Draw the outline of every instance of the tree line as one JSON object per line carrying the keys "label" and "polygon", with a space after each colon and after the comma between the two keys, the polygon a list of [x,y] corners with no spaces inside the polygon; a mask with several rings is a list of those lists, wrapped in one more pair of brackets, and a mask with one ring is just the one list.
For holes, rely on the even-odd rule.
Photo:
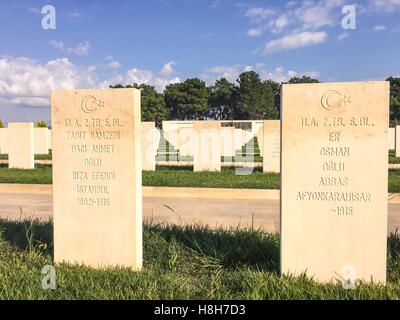
{"label": "tree line", "polygon": [[[262,80],[258,73],[254,71],[247,71],[240,74],[235,83],[229,82],[225,77],[215,81],[213,85],[207,86],[205,82],[198,78],[188,79],[184,82],[167,85],[162,93],[157,92],[154,87],[146,84],[135,84],[124,86],[119,84],[109,87],[114,88],[136,88],[142,90],[142,121],[155,121],[159,126],[162,120],[202,120],[206,119],[221,120],[245,120],[280,119],[280,89],[282,84],[271,80]],[[386,80],[390,81],[391,89],[391,125],[400,124],[400,78],[391,77]],[[300,83],[316,83],[320,81],[307,76],[291,78],[287,83],[293,84]]]}
{"label": "tree line", "polygon": [[[43,120],[39,120],[36,125],[37,128],[46,128],[47,126],[46,122]],[[0,128],[5,128],[5,127],[0,117]]]}
{"label": "tree line", "polygon": [[[206,119],[223,120],[272,119],[280,119],[280,84],[271,80],[262,80],[257,72],[247,71],[239,75],[236,83],[230,83],[225,77],[215,81],[213,85],[207,86],[205,82],[198,78],[188,79],[184,82],[167,85],[162,93],[157,92],[154,87],[146,84],[135,84],[124,86],[119,84],[109,87],[114,88],[136,88],[142,90],[142,121],[153,121],[160,125],[162,120],[202,120]],[[305,76],[301,78],[291,78],[288,83],[316,83],[318,80]]]}
{"label": "tree line", "polygon": [[[159,126],[163,120],[202,120],[206,119],[221,120],[249,120],[280,119],[280,89],[282,84],[271,80],[262,80],[258,73],[253,71],[247,71],[240,74],[235,83],[230,82],[224,78],[217,80],[213,85],[207,86],[205,82],[198,78],[188,79],[183,82],[168,85],[162,93],[157,92],[154,87],[146,84],[135,84],[124,86],[120,84],[110,86],[110,88],[134,88],[141,89],[142,95],[142,121],[154,121]],[[400,125],[400,77],[389,77],[390,87],[390,126]],[[318,83],[318,80],[307,76],[291,78],[287,83]],[[38,121],[37,127],[46,126],[45,121]],[[0,128],[4,126],[0,118]]]}

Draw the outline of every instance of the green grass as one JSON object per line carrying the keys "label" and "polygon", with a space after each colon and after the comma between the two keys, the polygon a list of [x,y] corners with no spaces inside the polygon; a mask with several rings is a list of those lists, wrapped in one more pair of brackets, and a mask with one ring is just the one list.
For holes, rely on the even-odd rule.
{"label": "green grass", "polygon": [[163,186],[186,187],[231,188],[260,189],[279,189],[279,174],[263,174],[261,168],[255,168],[252,174],[248,175],[235,175],[235,168],[223,167],[221,172],[193,172],[193,167],[163,167],[159,166],[155,171],[147,171],[143,172],[143,186]]}
{"label": "green grass", "polygon": [[[34,157],[35,160],[52,160],[52,152],[50,149],[49,154],[35,154]],[[8,154],[0,154],[0,160],[8,160]]]}
{"label": "green grass", "polygon": [[[143,186],[164,186],[187,187],[231,188],[279,189],[279,174],[263,174],[261,168],[255,168],[251,175],[235,175],[235,168],[222,168],[222,172],[193,172],[193,167],[170,167],[158,166],[156,171],[143,171]],[[8,169],[6,165],[0,165],[0,183],[38,184],[52,184],[52,167],[49,165],[44,165],[36,164],[34,170],[14,169]]]}
{"label": "green grass", "polygon": [[389,192],[394,193],[400,193],[400,170],[389,170],[389,189],[388,187]]}
{"label": "green grass", "polygon": [[[143,171],[143,186],[150,186],[192,187],[225,188],[262,189],[279,189],[280,185],[279,174],[271,173],[266,174],[262,173],[262,168],[254,168],[252,174],[248,175],[235,175],[235,168],[227,167],[223,167],[221,172],[193,172],[193,167],[172,167],[158,166],[156,171]],[[49,165],[44,165],[36,164],[34,170],[12,169],[8,169],[6,165],[0,165],[0,183],[39,184],[52,184],[52,167]],[[388,192],[395,193],[400,193],[400,170],[389,170],[389,181]]]}
{"label": "green grass", "polygon": [[395,150],[390,150],[389,153],[389,163],[394,164],[400,164],[400,157],[396,157],[395,154]]}
{"label": "green grass", "polygon": [[52,160],[52,149],[51,151],[50,149],[49,154],[45,155],[47,154],[37,154],[34,156],[35,160]]}
{"label": "green grass", "polygon": [[291,277],[279,275],[279,235],[248,229],[213,230],[198,226],[180,227],[147,223],[144,227],[144,269],[140,272],[135,272],[122,268],[111,268],[103,270],[96,270],[83,266],[64,264],[56,265],[56,274],[57,290],[44,290],[41,286],[43,265],[53,265],[53,253],[52,222],[23,221],[15,222],[0,220],[0,227],[3,231],[0,237],[0,299],[201,299],[391,299],[400,299],[400,238],[392,234],[388,240],[388,282],[386,286],[358,283],[355,290],[345,290],[339,282],[326,285],[318,284],[305,276]]}
{"label": "green grass", "polygon": [[8,165],[0,164],[0,183],[7,183],[30,184],[52,184],[52,165],[47,165],[35,164],[35,169],[30,170],[22,169],[8,169]]}

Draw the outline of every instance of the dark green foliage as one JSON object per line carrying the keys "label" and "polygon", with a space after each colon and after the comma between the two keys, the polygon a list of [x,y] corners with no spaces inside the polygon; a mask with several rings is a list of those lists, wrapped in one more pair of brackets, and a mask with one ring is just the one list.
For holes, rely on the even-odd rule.
{"label": "dark green foliage", "polygon": [[237,94],[235,85],[231,83],[225,78],[221,78],[215,82],[215,84],[210,87],[210,93],[209,106],[208,117],[217,120],[233,120],[234,116],[234,110],[236,106],[236,94]]}
{"label": "dark green foliage", "polygon": [[279,114],[278,109],[275,105],[275,99],[273,89],[270,82],[265,81],[261,81],[260,77],[255,71],[248,71],[241,74],[238,79],[237,96],[237,106],[235,112],[235,119],[277,119]]}
{"label": "dark green foliage", "polygon": [[143,84],[135,84],[126,86],[121,85],[111,86],[111,88],[135,88],[141,90],[141,121],[150,121],[155,122],[158,127],[160,127],[163,120],[167,120],[169,116],[169,111],[165,104],[163,94],[157,92],[154,87],[149,85]]}
{"label": "dark green foliage", "polygon": [[395,126],[400,124],[400,77],[389,77],[386,81],[390,81],[390,116],[391,124]]}
{"label": "dark green foliage", "polygon": [[37,128],[46,128],[47,126],[46,122],[42,120],[40,121],[38,121],[36,125]]}
{"label": "dark green foliage", "polygon": [[164,92],[164,96],[165,102],[170,111],[170,118],[177,120],[197,120],[201,119],[206,115],[208,106],[209,92],[204,81],[195,78],[193,79],[188,79],[182,83],[171,84],[167,86]]}

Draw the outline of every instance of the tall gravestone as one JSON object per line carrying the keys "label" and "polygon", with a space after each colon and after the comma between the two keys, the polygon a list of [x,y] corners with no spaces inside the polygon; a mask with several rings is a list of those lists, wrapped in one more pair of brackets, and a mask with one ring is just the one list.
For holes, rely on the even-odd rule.
{"label": "tall gravestone", "polygon": [[49,152],[49,141],[48,136],[49,138],[48,128],[34,128],[34,153],[37,154],[48,154]]}
{"label": "tall gravestone", "polygon": [[263,124],[264,120],[262,123],[262,124],[259,129],[256,133],[255,136],[257,139],[260,152],[261,157],[262,156],[264,152],[263,137],[264,133]]}
{"label": "tall gravestone", "polygon": [[138,271],[142,265],[142,198],[141,151],[141,114],[140,91],[135,89],[96,89],[86,90],[53,91],[51,96],[52,122],[54,229],[54,258],[56,262],[80,263],[97,268],[112,266],[125,266]]}
{"label": "tall gravestone", "polygon": [[235,153],[234,136],[235,128],[233,127],[221,127],[221,150],[222,156],[227,158],[231,158],[235,157]]}
{"label": "tall gravestone", "polygon": [[241,151],[243,147],[245,147],[248,142],[254,137],[251,131],[249,131],[242,129],[235,128],[234,133],[234,146],[235,150],[239,150]]}
{"label": "tall gravestone", "polygon": [[180,156],[189,157],[193,157],[193,126],[191,127],[184,127],[180,128],[177,130],[178,140],[177,149],[179,150],[179,154]]}
{"label": "tall gravestone", "polygon": [[7,133],[8,129],[6,128],[0,128],[0,154],[8,154],[7,145]]}
{"label": "tall gravestone", "polygon": [[142,146],[142,170],[147,171],[155,171],[156,165],[156,158],[157,150],[159,142],[159,138],[157,141],[157,130],[154,122],[142,122],[141,124]]}
{"label": "tall gravestone", "polygon": [[281,106],[282,134],[281,203],[281,273],[298,275],[304,272],[319,282],[360,280],[386,283],[388,154],[389,82],[356,82],[354,83],[334,83],[283,85]]}
{"label": "tall gravestone", "polygon": [[388,149],[390,150],[394,150],[395,148],[396,131],[396,128],[392,127],[393,128],[389,128],[388,137]]}
{"label": "tall gravestone", "polygon": [[195,121],[193,126],[194,138],[194,171],[221,171],[221,142],[220,135],[221,123],[218,121]]}
{"label": "tall gravestone", "polygon": [[52,131],[50,128],[48,131],[48,146],[50,151],[52,148],[52,142],[51,144],[52,140]]}
{"label": "tall gravestone", "polygon": [[271,172],[280,173],[280,120],[265,120],[263,124],[263,140],[262,138],[263,146],[263,173]]}
{"label": "tall gravestone", "polygon": [[34,169],[34,136],[33,129],[34,131],[33,123],[29,122],[20,122],[18,123],[9,123],[7,131],[7,147],[9,163],[9,168],[28,169]]}

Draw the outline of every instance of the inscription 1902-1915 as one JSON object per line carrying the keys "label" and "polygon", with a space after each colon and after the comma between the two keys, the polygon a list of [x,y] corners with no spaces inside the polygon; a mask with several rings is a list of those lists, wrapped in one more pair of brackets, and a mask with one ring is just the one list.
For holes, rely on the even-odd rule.
{"label": "inscription 1902-1915", "polygon": [[55,261],[77,261],[96,267],[103,265],[119,265],[128,266],[136,270],[141,267],[142,251],[141,247],[142,239],[141,231],[142,209],[141,184],[141,143],[140,110],[140,91],[133,89],[100,89],[98,90],[84,90],[56,91],[52,93],[53,161],[53,181],[55,252]]}
{"label": "inscription 1902-1915", "polygon": [[[70,146],[71,156],[75,155],[79,156],[79,168],[74,168],[71,174],[71,179],[75,182],[76,200],[78,206],[110,206],[111,203],[110,196],[111,189],[108,182],[117,180],[117,175],[116,170],[111,170],[107,164],[111,159],[109,158],[115,155],[117,146],[115,142],[121,140],[121,130],[124,126],[121,119],[117,118],[66,118],[64,121],[65,137],[66,141]],[[107,170],[102,170],[103,166],[107,166]]]}

